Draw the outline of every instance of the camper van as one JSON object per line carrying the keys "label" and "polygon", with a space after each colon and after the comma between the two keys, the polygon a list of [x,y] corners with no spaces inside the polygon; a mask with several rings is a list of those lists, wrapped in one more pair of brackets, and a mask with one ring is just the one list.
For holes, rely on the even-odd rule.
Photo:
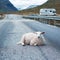
{"label": "camper van", "polygon": [[44,9],[40,9],[40,15],[42,15],[51,16],[56,15],[56,9],[52,8],[48,9],[50,8],[42,8]]}

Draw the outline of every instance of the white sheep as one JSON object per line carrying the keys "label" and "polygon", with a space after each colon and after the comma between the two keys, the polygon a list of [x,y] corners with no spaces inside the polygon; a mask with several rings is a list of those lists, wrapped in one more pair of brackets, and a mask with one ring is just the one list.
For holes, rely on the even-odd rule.
{"label": "white sheep", "polygon": [[17,44],[20,45],[18,44],[25,45],[34,45],[32,46],[40,45],[44,45],[44,41],[41,37],[41,35],[45,33],[46,32],[33,32],[31,33],[27,33],[23,35],[21,39]]}

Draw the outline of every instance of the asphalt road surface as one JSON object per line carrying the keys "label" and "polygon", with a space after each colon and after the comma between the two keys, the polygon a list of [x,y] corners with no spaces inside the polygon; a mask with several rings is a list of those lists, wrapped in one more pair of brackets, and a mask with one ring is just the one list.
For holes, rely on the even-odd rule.
{"label": "asphalt road surface", "polygon": [[[1,20],[0,21],[0,60],[60,60],[60,47],[59,49],[60,45],[60,28],[58,27],[53,26],[45,24],[43,24],[39,22],[28,19],[24,19],[20,16],[14,15],[16,16],[12,15],[8,15],[10,16],[6,16],[5,19]],[[16,43],[21,40],[22,35],[28,32],[34,32],[35,31],[45,31],[46,33],[45,32],[44,36],[46,40],[46,45],[44,46],[31,46],[27,45],[25,46],[17,45]]]}

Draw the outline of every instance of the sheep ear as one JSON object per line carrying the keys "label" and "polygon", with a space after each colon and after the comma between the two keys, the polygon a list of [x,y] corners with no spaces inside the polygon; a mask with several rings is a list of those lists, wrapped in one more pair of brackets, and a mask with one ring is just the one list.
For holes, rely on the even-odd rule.
{"label": "sheep ear", "polygon": [[46,32],[41,32],[41,34],[44,34]]}

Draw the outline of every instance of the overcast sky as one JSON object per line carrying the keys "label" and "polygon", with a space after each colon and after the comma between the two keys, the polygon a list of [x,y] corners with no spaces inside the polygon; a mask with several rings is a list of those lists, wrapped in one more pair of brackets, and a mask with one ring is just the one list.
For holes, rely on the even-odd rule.
{"label": "overcast sky", "polygon": [[48,0],[9,0],[17,9],[22,8],[20,9],[24,9],[32,5],[40,5],[46,2]]}

